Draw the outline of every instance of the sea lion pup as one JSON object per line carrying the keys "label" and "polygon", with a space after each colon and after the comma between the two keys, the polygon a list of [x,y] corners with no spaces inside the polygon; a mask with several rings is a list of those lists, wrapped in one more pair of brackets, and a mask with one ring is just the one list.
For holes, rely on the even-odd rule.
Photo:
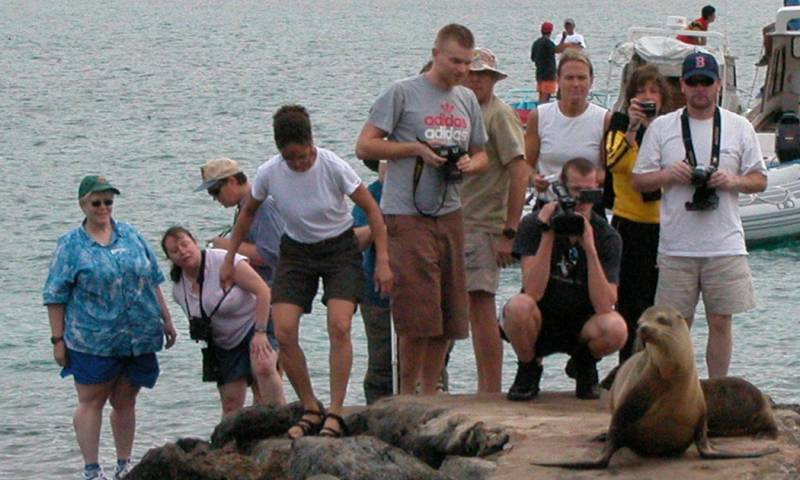
{"label": "sea lion pup", "polygon": [[696,372],[690,334],[684,317],[672,307],[654,306],[645,311],[639,321],[637,333],[645,348],[632,356],[620,367],[610,393],[610,406],[613,413],[606,443],[602,456],[596,461],[578,462],[534,463],[534,465],[584,469],[599,469],[607,467],[612,456],[619,448],[628,447],[641,456],[676,456],[682,454],[694,441],[702,458],[753,458],[776,452],[776,447],[753,452],[725,452],[714,449],[708,441],[705,398]]}

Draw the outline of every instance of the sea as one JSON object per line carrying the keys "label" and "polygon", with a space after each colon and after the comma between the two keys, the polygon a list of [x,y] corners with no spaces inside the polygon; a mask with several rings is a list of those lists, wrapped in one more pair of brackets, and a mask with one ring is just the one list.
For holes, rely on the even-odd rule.
{"label": "sea", "polygon": [[[375,178],[354,156],[354,142],[378,93],[392,81],[414,74],[429,59],[435,31],[448,22],[464,23],[474,32],[479,45],[493,49],[509,78],[496,85],[497,94],[533,85],[529,48],[544,20],[555,22],[557,36],[565,16],[574,18],[596,66],[595,90],[607,88],[607,55],[633,25],[661,25],[670,14],[695,18],[706,1],[672,0],[603,1],[465,0],[458,2],[393,0],[109,1],[56,2],[5,0],[0,7],[0,212],[0,478],[78,478],[82,462],[71,422],[77,396],[71,379],[61,379],[52,357],[49,324],[40,293],[57,238],[83,220],[76,198],[78,182],[86,174],[105,174],[122,192],[114,208],[115,218],[134,224],[157,250],[164,271],[169,267],[158,245],[162,233],[173,224],[184,225],[206,240],[229,226],[233,214],[193,188],[199,183],[200,165],[211,157],[228,156],[238,160],[249,174],[275,153],[270,116],[282,104],[299,103],[310,109],[316,143],[347,159],[367,183]],[[758,307],[734,318],[734,352],[730,373],[752,381],[779,402],[800,402],[798,309],[800,301],[793,282],[800,256],[800,244],[792,241],[750,251]],[[143,391],[138,398],[135,458],[153,447],[186,436],[207,438],[220,418],[220,402],[214,385],[201,383],[200,346],[189,340],[185,316],[170,298],[169,305],[180,335],[175,347],[159,355],[162,372],[155,389]],[[738,86],[746,97],[750,92],[760,51],[761,27],[773,19],[780,0],[712,0],[718,11],[712,29],[726,33],[737,61]],[[318,300],[312,313],[302,318],[300,335],[317,395],[325,401],[329,398],[325,309]],[[452,352],[449,371],[451,393],[474,393],[477,385],[471,341],[459,341]],[[363,324],[358,314],[353,321],[354,361],[346,404],[364,404],[362,384],[367,358]],[[568,390],[574,386],[562,371],[567,357],[557,355],[546,359],[543,389]],[[699,371],[705,376],[706,324],[700,308],[693,334]],[[519,268],[503,271],[498,305],[520,288]],[[106,409],[101,439],[101,462],[110,470],[115,458]],[[505,346],[503,388],[508,389],[515,372],[514,352]],[[615,357],[599,364],[603,373],[616,363]],[[297,398],[286,381],[287,397]]]}

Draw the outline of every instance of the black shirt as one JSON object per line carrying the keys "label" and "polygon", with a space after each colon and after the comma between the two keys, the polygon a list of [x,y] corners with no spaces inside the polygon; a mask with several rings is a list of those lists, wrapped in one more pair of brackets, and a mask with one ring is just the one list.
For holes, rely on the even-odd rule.
{"label": "black shirt", "polygon": [[[556,311],[562,314],[571,313],[578,315],[594,313],[588,289],[588,269],[585,252],[578,243],[572,244],[567,237],[555,236],[550,265],[550,277],[543,297],[538,303],[542,310]],[[615,229],[604,219],[592,212],[591,223],[594,233],[595,244],[601,265],[608,281],[613,284],[618,284],[621,257],[622,241]],[[534,256],[538,249],[542,234],[536,222],[537,211],[522,218],[515,240],[512,253],[518,259],[525,256]]]}
{"label": "black shirt", "polygon": [[533,43],[531,49],[531,61],[535,63],[536,69],[536,81],[552,81],[556,79],[556,70],[555,51],[556,47],[549,37],[542,36]]}

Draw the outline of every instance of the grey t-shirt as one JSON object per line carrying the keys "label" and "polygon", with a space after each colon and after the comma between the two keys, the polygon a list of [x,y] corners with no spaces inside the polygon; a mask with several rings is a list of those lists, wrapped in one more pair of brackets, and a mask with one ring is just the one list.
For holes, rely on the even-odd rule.
{"label": "grey t-shirt", "polygon": [[[261,204],[256,212],[250,228],[245,237],[245,241],[254,244],[261,259],[264,264],[259,266],[253,266],[254,270],[258,273],[267,284],[271,285],[278,260],[280,240],[285,228],[285,222],[278,212],[274,200],[270,195]],[[240,209],[246,202],[246,197],[240,204]]]}
{"label": "grey t-shirt", "polygon": [[[387,133],[388,141],[405,142],[416,142],[418,138],[432,144],[461,146],[465,150],[484,145],[488,139],[482,120],[480,107],[474,93],[465,87],[457,86],[445,91],[430,83],[424,75],[417,75],[394,83],[378,97],[370,112],[368,123]],[[431,213],[437,210],[446,187],[446,195],[442,206],[435,215],[443,215],[461,208],[458,187],[451,185],[447,187],[439,170],[428,165],[424,166],[416,194],[416,207],[413,192],[413,181],[416,157],[391,160],[388,165],[381,202],[382,211],[386,214],[418,215],[417,206],[422,212]]]}

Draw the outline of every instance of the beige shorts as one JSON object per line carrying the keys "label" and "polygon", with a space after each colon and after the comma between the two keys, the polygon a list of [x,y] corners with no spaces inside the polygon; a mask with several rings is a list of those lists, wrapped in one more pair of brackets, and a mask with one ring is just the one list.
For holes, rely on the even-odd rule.
{"label": "beige shorts", "polygon": [[394,276],[394,284],[391,296],[391,311],[397,334],[408,338],[434,338],[465,339],[469,334],[468,305],[465,285],[463,220],[461,210],[437,217],[425,217],[414,215],[385,215],[385,221],[389,238],[389,249],[390,263]]}
{"label": "beige shorts", "polygon": [[465,245],[464,250],[465,256],[466,286],[468,292],[481,291],[493,294],[497,292],[499,284],[500,269],[497,264],[495,244],[495,235],[484,232],[465,233]]}
{"label": "beige shorts", "polygon": [[655,305],[671,305],[688,318],[693,317],[701,291],[706,312],[718,315],[730,315],[747,311],[755,306],[752,278],[746,255],[714,257],[682,257],[659,255],[658,259],[659,275],[655,301]]}

